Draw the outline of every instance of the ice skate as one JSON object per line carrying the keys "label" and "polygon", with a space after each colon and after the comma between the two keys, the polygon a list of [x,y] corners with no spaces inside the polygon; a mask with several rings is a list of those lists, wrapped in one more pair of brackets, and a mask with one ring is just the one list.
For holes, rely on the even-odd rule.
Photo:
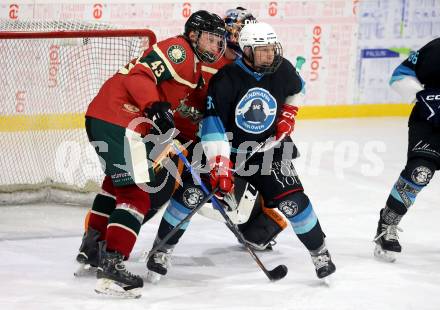
{"label": "ice skate", "polygon": [[329,252],[325,246],[324,246],[319,249],[315,251],[310,251],[312,261],[315,267],[316,274],[319,279],[324,279],[325,283],[329,284],[329,280],[327,277],[332,274],[336,271],[336,267],[334,263],[333,263],[330,255]]}
{"label": "ice skate", "polygon": [[89,229],[84,233],[81,245],[79,249],[79,253],[77,254],[76,261],[80,264],[76,272],[74,272],[74,276],[78,277],[90,275],[95,275],[99,262],[99,249],[98,241],[100,236],[100,232],[89,227]]}
{"label": "ice skate", "polygon": [[376,236],[374,239],[376,246],[374,249],[374,256],[378,259],[387,262],[392,263],[396,261],[396,253],[402,252],[402,248],[399,242],[397,232],[403,230],[396,225],[387,225],[380,218]]}
{"label": "ice skate", "polygon": [[378,259],[387,262],[394,262],[396,259],[396,253],[400,253],[402,249],[398,239],[398,232],[403,230],[396,225],[392,225],[386,224],[383,220],[381,215],[378,224],[377,233],[374,241],[376,244],[374,251],[374,256]]}
{"label": "ice skate", "polygon": [[141,289],[143,286],[143,282],[142,278],[127,271],[123,262],[123,255],[117,252],[109,252],[103,251],[101,261],[97,271],[97,278],[98,280],[95,289],[96,293],[102,294],[126,298],[137,298],[141,297]]}
{"label": "ice skate", "polygon": [[160,281],[162,276],[166,275],[167,271],[171,264],[171,258],[172,248],[164,251],[158,251],[151,255],[147,263],[148,272],[147,277],[147,281],[154,284]]}

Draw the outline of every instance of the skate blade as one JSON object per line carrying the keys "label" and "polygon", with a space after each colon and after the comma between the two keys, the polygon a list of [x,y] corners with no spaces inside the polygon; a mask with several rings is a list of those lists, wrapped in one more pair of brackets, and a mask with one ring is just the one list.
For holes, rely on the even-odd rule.
{"label": "skate blade", "polygon": [[77,277],[93,276],[96,275],[97,269],[97,267],[94,267],[89,264],[80,264],[80,265],[76,271],[74,272],[74,276]]}
{"label": "skate blade", "polygon": [[[273,251],[272,247],[269,247],[269,244],[265,246],[258,245],[248,241],[246,241],[246,244],[255,251],[262,252],[268,252]],[[246,250],[246,246],[242,244],[243,250]]]}
{"label": "skate blade", "polygon": [[322,282],[325,286],[330,287],[331,287],[333,280],[331,275],[329,275],[321,279]]}
{"label": "skate blade", "polygon": [[148,257],[149,251],[145,250],[144,250],[138,260],[139,263],[147,263],[148,259]]}
{"label": "skate blade", "polygon": [[95,292],[99,294],[124,298],[134,298],[136,299],[141,297],[141,288],[137,288],[129,290],[126,290],[120,285],[116,282],[110,279],[98,279],[97,284],[95,288]]}
{"label": "skate blade", "polygon": [[152,284],[156,284],[161,281],[162,276],[161,274],[154,272],[150,270],[149,270],[147,274],[147,276],[146,281]]}
{"label": "skate blade", "polygon": [[374,257],[381,261],[392,263],[396,261],[396,257],[395,252],[384,250],[382,249],[380,245],[376,244],[376,246],[374,250]]}

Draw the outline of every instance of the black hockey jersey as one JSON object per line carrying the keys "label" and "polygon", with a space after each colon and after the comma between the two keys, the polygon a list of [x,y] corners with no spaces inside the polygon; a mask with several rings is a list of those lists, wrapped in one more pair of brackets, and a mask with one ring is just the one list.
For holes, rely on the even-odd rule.
{"label": "black hockey jersey", "polygon": [[421,92],[417,93],[417,102],[412,111],[409,121],[409,124],[420,121],[428,121],[432,123],[436,126],[440,126],[440,100],[437,99],[429,101],[422,99],[425,97],[431,97],[436,98],[440,93],[440,37],[431,41],[427,44],[417,51],[411,53],[408,58],[399,65],[394,71],[390,81],[391,86],[395,82],[403,79],[407,77],[415,77],[423,86],[425,90]]}
{"label": "black hockey jersey", "polygon": [[[238,59],[233,63],[222,68],[212,79],[209,86],[205,116],[201,123],[201,139],[207,158],[211,159],[218,155],[229,156],[230,151],[238,153],[247,152],[249,141],[263,142],[270,137],[275,135],[276,121],[282,107],[289,99],[303,90],[304,82],[290,62],[284,59],[277,71],[271,74],[265,75],[255,72],[243,63],[242,59]],[[232,134],[231,144],[229,145],[227,133]]]}
{"label": "black hockey jersey", "polygon": [[411,53],[408,58],[399,65],[394,71],[390,81],[390,84],[407,76],[415,76],[425,88],[440,88],[440,38],[436,38],[417,51]]}

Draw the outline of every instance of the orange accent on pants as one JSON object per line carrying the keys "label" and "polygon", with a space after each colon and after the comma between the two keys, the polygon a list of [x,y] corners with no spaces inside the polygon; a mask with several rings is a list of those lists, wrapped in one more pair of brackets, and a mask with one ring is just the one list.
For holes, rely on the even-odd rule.
{"label": "orange accent on pants", "polygon": [[276,209],[272,208],[268,208],[264,206],[264,202],[262,198],[261,199],[261,207],[263,212],[266,216],[270,218],[279,225],[282,230],[284,230],[288,225],[288,223],[284,216],[281,215]]}
{"label": "orange accent on pants", "polygon": [[91,209],[90,208],[87,212],[87,213],[84,220],[84,231],[87,231],[89,226],[89,222],[91,213]]}

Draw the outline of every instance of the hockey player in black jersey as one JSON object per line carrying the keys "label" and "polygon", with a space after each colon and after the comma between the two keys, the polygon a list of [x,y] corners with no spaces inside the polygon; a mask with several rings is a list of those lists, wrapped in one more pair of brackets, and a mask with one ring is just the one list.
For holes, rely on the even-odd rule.
{"label": "hockey player in black jersey", "polygon": [[[223,194],[233,191],[234,185],[233,168],[238,166],[243,154],[249,153],[249,141],[261,143],[272,137],[283,139],[279,147],[274,149],[271,155],[268,151],[256,154],[248,160],[246,167],[259,167],[252,173],[237,172],[241,177],[257,188],[268,206],[279,209],[289,221],[300,240],[310,252],[318,277],[323,278],[335,272],[335,267],[325,243],[325,237],[311,203],[303,188],[292,162],[296,155],[297,151],[290,137],[293,130],[298,109],[294,102],[303,89],[303,82],[296,70],[288,60],[282,57],[282,48],[272,27],[264,23],[250,23],[243,28],[240,34],[239,44],[244,57],[221,69],[211,80],[208,93],[207,111],[202,122],[202,143],[211,171],[210,175],[211,187],[218,187]],[[257,111],[263,110],[265,114],[257,113],[258,117],[249,117],[249,111],[254,111],[254,107]],[[232,140],[228,141],[227,133],[232,134]]]}
{"label": "hockey player in black jersey", "polygon": [[[257,195],[256,189],[245,181],[237,178],[237,191],[235,191],[235,197],[238,203],[238,209],[227,211],[228,215],[234,223],[239,224],[238,227],[247,244],[256,250],[262,250],[271,249],[276,237],[288,224],[282,215],[276,210],[266,207],[262,200]],[[203,191],[195,185],[191,174],[187,171],[182,174],[182,185],[177,188],[163,215],[153,247],[163,240],[186,215],[192,211],[204,197]],[[241,7],[226,11],[225,21],[227,32],[226,38],[228,47],[224,53],[228,64],[241,55],[241,51],[238,42],[239,33],[244,25],[249,22],[255,22],[255,18],[248,11]],[[174,248],[185,231],[188,225],[186,224],[156,252],[149,256],[147,263],[148,272],[147,281],[155,283],[166,273],[171,264],[171,256]],[[253,109],[248,114],[252,122],[257,123],[264,118],[264,111],[256,99]],[[224,221],[218,211],[207,204],[199,210],[199,214],[220,221]],[[198,153],[194,151],[189,155],[190,159],[193,153]],[[204,98],[206,102],[206,92]]]}
{"label": "hockey player in black jersey", "polygon": [[406,165],[392,188],[384,208],[380,210],[380,215],[375,239],[376,245],[374,252],[376,257],[389,262],[394,262],[396,258],[395,254],[403,250],[398,240],[399,222],[413,204],[417,195],[431,180],[436,170],[440,170],[440,37],[423,46],[420,50],[411,53],[409,57],[394,70],[390,82],[391,87],[399,93],[406,102],[415,102],[408,124],[409,128],[407,159]]}

